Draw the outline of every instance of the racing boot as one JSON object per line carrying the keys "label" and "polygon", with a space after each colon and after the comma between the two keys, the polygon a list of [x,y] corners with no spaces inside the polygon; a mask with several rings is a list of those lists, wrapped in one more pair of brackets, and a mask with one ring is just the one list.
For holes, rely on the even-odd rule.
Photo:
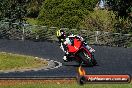
{"label": "racing boot", "polygon": [[68,58],[69,53],[67,52],[66,52],[63,58],[64,62],[68,62],[69,61]]}
{"label": "racing boot", "polygon": [[65,62],[69,62],[68,61],[66,54],[63,58],[64,63]]}

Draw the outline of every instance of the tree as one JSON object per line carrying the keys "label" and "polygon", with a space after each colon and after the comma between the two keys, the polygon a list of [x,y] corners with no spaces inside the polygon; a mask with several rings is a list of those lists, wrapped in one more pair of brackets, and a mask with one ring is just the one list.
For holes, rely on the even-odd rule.
{"label": "tree", "polygon": [[1,11],[2,14],[1,15],[2,18],[6,18],[11,21],[14,22],[17,20],[18,22],[18,20],[21,21],[23,17],[24,18],[26,15],[26,3],[25,5],[26,1],[27,0],[2,0],[1,3],[1,9],[0,7]]}
{"label": "tree", "polygon": [[45,0],[28,0],[27,6],[26,10],[27,8],[27,16],[30,17],[34,18],[38,17],[39,12],[41,8],[42,4]]}
{"label": "tree", "polygon": [[105,31],[110,32],[114,31],[114,26],[116,22],[117,22],[115,18],[115,13],[114,15],[113,11],[103,10],[96,10],[87,15],[82,23],[82,28],[85,29],[92,31],[98,31],[96,30],[101,31]]}
{"label": "tree", "polygon": [[[5,0],[1,1],[1,10],[2,14],[1,15],[1,19],[3,19],[8,22],[10,23],[8,25],[3,27],[1,31],[2,31],[2,34],[6,34],[6,36],[10,39],[11,39],[17,36],[18,35],[20,34],[18,33],[22,33],[22,30],[21,29],[23,25],[22,26],[23,21],[25,21],[24,17],[26,16],[26,3],[25,5],[26,1],[27,0]],[[17,24],[16,28],[13,23],[17,23],[15,22],[19,23],[19,28]]]}
{"label": "tree", "polygon": [[42,9],[39,14],[38,21],[39,19],[39,24],[42,25],[52,26],[61,27],[75,28],[79,28],[80,27],[80,23],[84,18],[84,16],[88,14],[89,11],[92,11],[96,4],[98,0],[45,0],[42,6]]}
{"label": "tree", "polygon": [[117,12],[117,16],[119,17],[119,16],[123,17],[127,17],[131,15],[129,14],[132,13],[132,9],[131,11],[132,7],[132,1],[130,0],[107,0],[108,5],[112,8],[112,10]]}
{"label": "tree", "polygon": [[0,0],[0,18],[2,19],[3,18],[8,7],[7,6],[8,2],[7,4],[7,0]]}

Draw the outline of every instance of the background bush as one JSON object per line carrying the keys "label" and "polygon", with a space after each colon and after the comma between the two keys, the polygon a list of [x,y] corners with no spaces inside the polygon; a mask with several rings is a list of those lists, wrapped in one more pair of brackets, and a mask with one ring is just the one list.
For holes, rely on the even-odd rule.
{"label": "background bush", "polygon": [[39,14],[38,18],[39,22],[37,22],[41,25],[53,26],[60,27],[75,28],[79,28],[80,24],[80,22],[85,18],[83,17],[89,13],[87,12],[93,10],[93,9],[95,6],[98,0],[45,0],[42,6],[42,9]]}
{"label": "background bush", "polygon": [[91,12],[86,16],[85,17],[85,18],[82,23],[82,28],[85,29],[93,31],[98,31],[96,30],[101,31],[108,31],[109,32],[114,31],[114,26],[117,20],[115,18],[116,15],[112,12],[114,11],[102,10],[96,10],[92,12]]}

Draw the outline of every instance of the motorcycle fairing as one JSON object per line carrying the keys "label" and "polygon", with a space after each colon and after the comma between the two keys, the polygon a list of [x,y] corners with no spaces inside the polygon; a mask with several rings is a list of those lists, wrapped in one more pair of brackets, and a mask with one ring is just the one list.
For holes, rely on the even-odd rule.
{"label": "motorcycle fairing", "polygon": [[73,42],[73,44],[69,45],[67,45],[68,51],[69,53],[73,53],[77,52],[81,45],[82,44],[80,40],[79,42],[79,39],[75,38]]}

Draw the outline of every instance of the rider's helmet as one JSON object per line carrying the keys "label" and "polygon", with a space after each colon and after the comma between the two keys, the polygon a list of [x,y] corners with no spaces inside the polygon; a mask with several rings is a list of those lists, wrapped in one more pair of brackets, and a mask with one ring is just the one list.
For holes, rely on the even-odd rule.
{"label": "rider's helmet", "polygon": [[57,31],[57,37],[62,40],[64,40],[66,37],[65,31],[61,29]]}
{"label": "rider's helmet", "polygon": [[57,31],[57,37],[64,37],[64,39],[66,35],[65,34],[64,30],[61,29]]}

